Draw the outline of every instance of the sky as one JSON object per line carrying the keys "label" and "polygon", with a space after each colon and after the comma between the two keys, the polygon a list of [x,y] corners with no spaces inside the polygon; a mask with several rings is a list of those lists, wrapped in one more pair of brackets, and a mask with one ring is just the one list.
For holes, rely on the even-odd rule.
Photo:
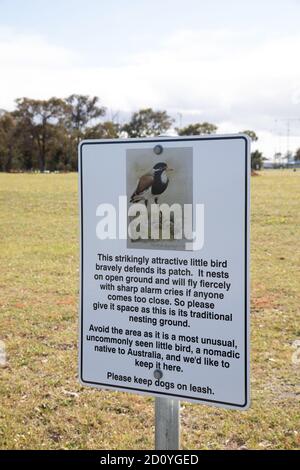
{"label": "sky", "polygon": [[130,113],[144,107],[165,110],[174,118],[176,126],[184,126],[192,122],[208,121],[217,124],[219,133],[230,133],[252,128],[260,138],[254,148],[259,148],[267,158],[272,158],[275,152],[293,151],[300,146],[300,0],[255,0],[249,1],[221,0],[0,0],[0,109],[13,110],[15,98],[26,96],[42,100],[54,96],[65,97],[73,93],[96,95],[107,109],[106,119],[114,118],[121,123],[130,117]]}

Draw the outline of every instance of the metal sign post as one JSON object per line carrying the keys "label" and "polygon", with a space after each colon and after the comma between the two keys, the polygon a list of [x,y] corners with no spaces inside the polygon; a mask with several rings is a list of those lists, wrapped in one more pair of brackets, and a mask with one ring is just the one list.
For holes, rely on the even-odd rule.
{"label": "metal sign post", "polygon": [[168,398],[157,397],[159,398],[155,398],[155,450],[179,450],[180,444],[180,401]]}

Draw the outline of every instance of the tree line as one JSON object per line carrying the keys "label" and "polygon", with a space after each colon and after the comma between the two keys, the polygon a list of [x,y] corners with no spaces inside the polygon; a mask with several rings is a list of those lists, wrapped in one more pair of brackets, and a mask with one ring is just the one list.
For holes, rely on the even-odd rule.
{"label": "tree line", "polygon": [[[125,138],[157,136],[166,133],[174,124],[174,120],[167,112],[145,108],[133,113],[128,121],[121,125],[113,120],[106,119],[106,108],[100,104],[99,97],[84,95],[73,94],[64,99],[53,97],[47,100],[38,100],[26,98],[17,98],[15,109],[11,112],[0,110],[0,171],[8,172],[15,171],[77,171],[77,146],[81,139]],[[212,134],[217,132],[217,126],[208,122],[190,124],[185,127],[175,128],[176,134],[189,136],[194,135]],[[263,155],[257,151],[254,152],[255,168],[261,167]],[[256,134],[252,131],[245,131],[253,141],[257,140]]]}

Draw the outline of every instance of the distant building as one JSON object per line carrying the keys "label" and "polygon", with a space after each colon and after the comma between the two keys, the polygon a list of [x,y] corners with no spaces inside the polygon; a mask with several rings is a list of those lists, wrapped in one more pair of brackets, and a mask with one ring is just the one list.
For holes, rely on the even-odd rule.
{"label": "distant building", "polygon": [[294,155],[291,152],[289,155],[283,156],[282,154],[278,153],[274,155],[274,160],[264,160],[263,163],[263,168],[266,169],[274,169],[291,168],[291,169],[295,168],[300,168],[300,160],[296,160]]}
{"label": "distant building", "polygon": [[289,168],[300,168],[300,161],[298,160],[294,160],[287,162],[287,163],[286,167]]}
{"label": "distant building", "polygon": [[271,169],[275,168],[274,163],[273,161],[268,160],[264,160],[263,163],[263,168],[266,169]]}

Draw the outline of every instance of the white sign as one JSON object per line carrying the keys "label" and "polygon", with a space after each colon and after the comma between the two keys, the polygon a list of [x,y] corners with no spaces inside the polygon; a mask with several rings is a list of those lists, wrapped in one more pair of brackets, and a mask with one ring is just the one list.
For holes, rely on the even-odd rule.
{"label": "white sign", "polygon": [[238,134],[227,136],[83,141],[79,148],[80,207],[81,219],[81,295],[80,318],[80,381],[85,385],[205,403],[229,408],[244,409],[249,406],[249,143],[246,136]]}

